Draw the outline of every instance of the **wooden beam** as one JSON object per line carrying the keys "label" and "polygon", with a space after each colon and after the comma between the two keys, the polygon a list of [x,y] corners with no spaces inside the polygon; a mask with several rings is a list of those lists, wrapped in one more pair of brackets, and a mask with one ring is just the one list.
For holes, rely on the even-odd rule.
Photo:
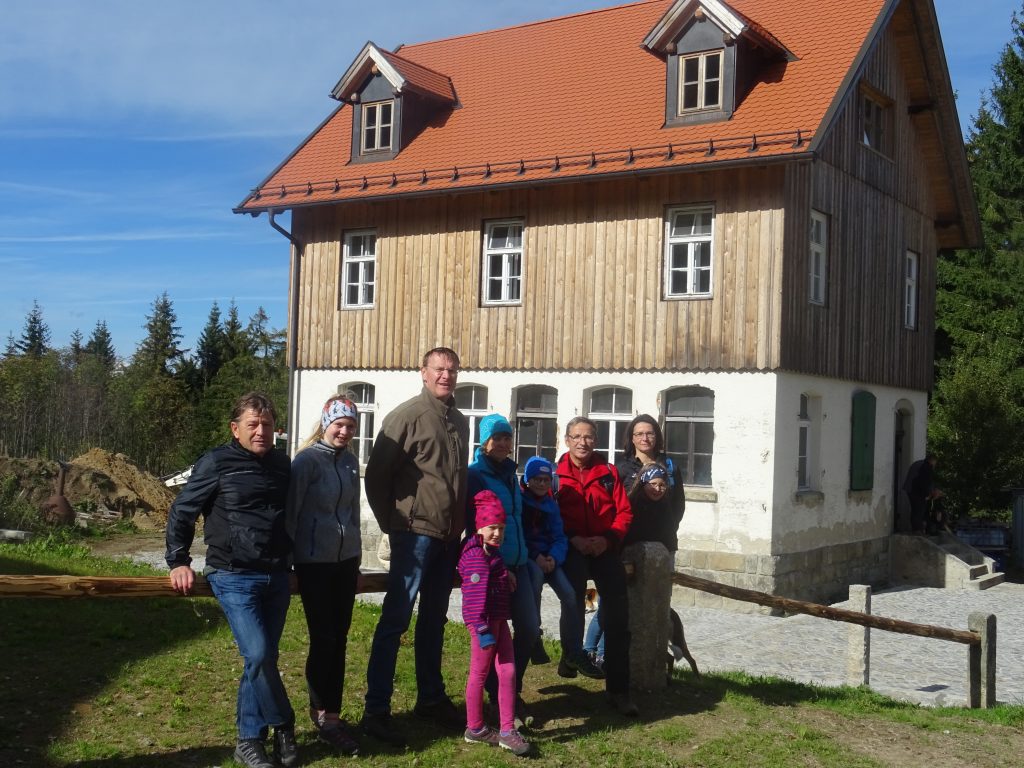
{"label": "wooden beam", "polygon": [[672,575],[674,582],[682,586],[744,602],[751,602],[791,613],[806,614],[898,633],[945,640],[976,646],[981,642],[980,634],[971,631],[951,629],[872,615],[802,601],[779,597],[765,593],[739,588],[676,572]]}

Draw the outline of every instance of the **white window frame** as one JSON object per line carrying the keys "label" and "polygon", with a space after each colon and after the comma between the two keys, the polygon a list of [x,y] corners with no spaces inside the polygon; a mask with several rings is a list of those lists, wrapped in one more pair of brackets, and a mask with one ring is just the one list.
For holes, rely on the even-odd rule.
{"label": "white window frame", "polygon": [[[660,398],[663,430],[666,442],[666,452],[682,470],[684,484],[705,487],[713,487],[714,439],[714,408],[715,392],[708,387],[691,385],[670,388],[662,393]],[[711,397],[711,415],[690,413],[676,414],[669,414],[674,392],[687,397],[698,398]],[[699,424],[709,424],[711,431],[710,453],[696,452],[696,429]],[[708,456],[709,464],[707,482],[697,482],[695,471],[696,456]],[[686,434],[687,446],[672,445],[673,424],[687,424]]]}
{"label": "white window frame", "polygon": [[[667,210],[664,225],[663,281],[664,285],[664,298],[669,299],[711,297],[713,292],[714,241],[715,227],[715,210],[713,205],[674,206]],[[710,222],[710,232],[684,235],[673,235],[673,221],[677,215],[690,213],[696,216],[708,215]],[[672,259],[673,249],[675,245],[685,245],[687,252],[686,264],[684,268],[674,267]],[[684,291],[672,291],[673,275],[678,272],[686,272],[686,285]],[[695,256],[699,247],[706,244],[709,258],[706,266],[697,266]],[[707,291],[699,291],[699,277],[707,275]]]}
{"label": "white window frame", "polygon": [[[394,100],[385,100],[363,104],[361,113],[362,125],[361,149],[362,153],[390,151],[393,145],[394,137]],[[386,145],[381,138],[381,134],[384,129],[388,129],[388,139]],[[384,107],[387,107],[388,116],[386,122],[380,119],[384,111]],[[372,125],[370,119],[373,114]]]}
{"label": "white window frame", "polygon": [[799,397],[798,428],[797,461],[797,491],[819,491],[821,403],[821,398],[809,393],[801,393]]}
{"label": "white window frame", "polygon": [[[556,460],[560,446],[557,425],[557,403],[558,391],[548,385],[526,385],[515,389],[515,459],[519,465],[518,472],[523,473],[527,459],[537,454],[553,462]],[[547,395],[554,394],[556,401],[554,407],[550,409],[527,408],[523,405],[524,395],[536,388],[540,388],[551,391],[541,393]],[[537,426],[538,443],[534,444],[523,444],[524,436],[534,427],[528,427],[523,424],[524,421],[541,422],[548,426],[551,437],[551,444],[540,442],[542,428]]]}
{"label": "white window frame", "polygon": [[[362,309],[375,307],[376,293],[376,265],[377,237],[375,229],[350,230],[343,234],[343,250],[341,270],[341,285],[340,308],[345,309]],[[372,238],[373,247],[372,252],[364,250],[354,253],[353,244],[357,238]],[[354,287],[358,295],[356,301],[350,303],[349,292]],[[355,280],[350,280],[349,271],[350,266],[354,266],[357,274]]]}
{"label": "white window frame", "polygon": [[[525,224],[523,219],[507,219],[485,222],[483,243],[481,301],[482,305],[488,306],[501,305],[520,305],[522,301],[525,245]],[[503,227],[519,229],[519,247],[495,246],[492,241],[495,231]],[[497,283],[500,287],[498,298],[491,298],[490,286]],[[491,272],[492,260],[496,256],[500,261],[500,272]]]}
{"label": "white window frame", "polygon": [[816,210],[811,210],[810,221],[809,280],[809,300],[811,304],[822,305],[826,304],[827,286],[828,256],[828,216]]}
{"label": "white window frame", "polygon": [[[480,446],[479,439],[479,422],[482,417],[488,414],[488,400],[489,394],[486,386],[467,382],[457,384],[455,394],[457,407],[469,421],[470,444],[469,459],[472,463],[475,459],[476,449]],[[471,401],[467,405],[463,399],[468,395]]]}
{"label": "white window frame", "polygon": [[906,250],[904,258],[903,323],[905,328],[911,330],[918,330],[918,293],[920,262],[920,257],[918,253],[911,250]]}
{"label": "white window frame", "polygon": [[[595,451],[604,453],[610,463],[615,464],[622,455],[623,430],[634,417],[633,403],[633,392],[628,387],[614,386],[595,387],[587,393],[587,416],[598,425],[598,442],[594,447]],[[611,410],[595,410],[594,401],[595,396],[611,392],[612,402]]]}
{"label": "white window frame", "polygon": [[354,381],[342,384],[337,389],[337,393],[350,398],[357,406],[359,413],[358,433],[350,442],[349,449],[357,458],[360,465],[365,466],[372,449],[375,430],[375,414],[376,410],[375,395],[375,386],[366,382]]}
{"label": "white window frame", "polygon": [[[681,115],[722,108],[724,84],[724,51],[719,49],[679,57],[677,114]],[[684,93],[687,85],[697,85],[697,106],[684,107],[685,98]],[[698,60],[698,71],[696,80],[686,80],[685,71],[687,62]],[[718,97],[716,102],[707,102],[707,84],[713,82],[718,84]],[[718,59],[718,77],[707,77],[708,62],[712,59]]]}

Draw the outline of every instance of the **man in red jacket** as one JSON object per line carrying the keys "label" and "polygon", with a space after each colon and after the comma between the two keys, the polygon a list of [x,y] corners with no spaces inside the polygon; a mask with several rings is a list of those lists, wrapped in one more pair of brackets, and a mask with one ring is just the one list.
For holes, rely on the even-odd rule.
{"label": "man in red jacket", "polygon": [[[575,417],[568,422],[565,435],[567,451],[560,459],[557,466],[559,485],[557,496],[565,532],[570,544],[563,568],[577,595],[578,618],[571,630],[563,620],[560,631],[573,633],[571,640],[582,639],[585,591],[588,577],[593,579],[601,596],[606,642],[605,664],[606,690],[614,707],[623,714],[634,717],[639,713],[630,695],[629,652],[630,641],[626,577],[620,554],[622,543],[632,519],[630,504],[616,469],[596,453],[597,425],[587,417]],[[560,666],[559,675],[575,677],[575,669]]]}

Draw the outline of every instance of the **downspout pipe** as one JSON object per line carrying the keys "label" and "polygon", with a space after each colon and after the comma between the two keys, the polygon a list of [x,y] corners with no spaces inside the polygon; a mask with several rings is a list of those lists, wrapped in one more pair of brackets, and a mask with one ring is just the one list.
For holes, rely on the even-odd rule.
{"label": "downspout pipe", "polygon": [[276,222],[276,211],[271,208],[268,212],[270,226],[290,241],[289,305],[287,335],[288,397],[288,455],[292,455],[298,439],[298,404],[296,395],[297,387],[297,351],[299,300],[299,282],[303,249],[302,242]]}

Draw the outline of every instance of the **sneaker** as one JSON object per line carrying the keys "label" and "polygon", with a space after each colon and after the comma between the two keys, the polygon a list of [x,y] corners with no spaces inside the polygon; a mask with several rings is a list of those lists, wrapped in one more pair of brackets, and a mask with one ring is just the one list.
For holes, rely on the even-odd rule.
{"label": "sneaker", "polygon": [[395,728],[390,713],[364,713],[360,723],[360,728],[363,733],[372,737],[383,743],[398,747],[405,747],[405,740]]}
{"label": "sneaker", "polygon": [[542,665],[550,663],[551,659],[547,652],[542,639],[538,638],[532,650],[530,660],[531,664],[538,665]]}
{"label": "sneaker", "polygon": [[253,739],[238,739],[234,753],[234,760],[247,768],[276,768],[266,753],[262,739]]}
{"label": "sneaker", "polygon": [[604,672],[604,665],[605,661],[604,656],[594,652],[588,655],[591,661],[595,667]]}
{"label": "sneaker", "polygon": [[604,679],[605,675],[603,669],[596,666],[587,654],[581,653],[577,656],[563,656],[559,663],[557,672],[559,676],[567,678],[575,678],[577,673],[593,679]]}
{"label": "sneaker", "polygon": [[339,752],[344,755],[353,756],[358,754],[359,750],[359,745],[347,727],[338,722],[319,729],[318,736],[319,740],[329,745]]}
{"label": "sneaker", "polygon": [[517,694],[514,707],[515,711],[514,720],[514,724],[517,729],[528,728],[533,725],[534,720],[533,716],[528,713],[525,703],[521,696]]}
{"label": "sneaker", "polygon": [[292,727],[287,728],[275,727],[273,738],[273,753],[275,761],[285,768],[292,768],[298,764],[299,758],[294,728]]}
{"label": "sneaker", "polygon": [[500,733],[498,737],[498,743],[501,748],[510,750],[514,755],[521,756],[527,754],[530,750],[530,745],[520,734],[517,730],[513,730],[507,733]]}
{"label": "sneaker", "polygon": [[609,694],[610,698],[611,704],[619,713],[629,717],[636,717],[640,714],[638,708],[632,699],[629,692],[621,693]]}
{"label": "sneaker", "polygon": [[485,725],[478,731],[467,728],[464,733],[464,740],[468,743],[479,743],[491,746],[498,746],[499,742],[498,732]]}
{"label": "sneaker", "polygon": [[452,730],[462,730],[466,721],[465,713],[461,711],[449,698],[445,697],[437,702],[429,704],[417,703],[413,710],[417,716],[431,721],[437,725]]}

